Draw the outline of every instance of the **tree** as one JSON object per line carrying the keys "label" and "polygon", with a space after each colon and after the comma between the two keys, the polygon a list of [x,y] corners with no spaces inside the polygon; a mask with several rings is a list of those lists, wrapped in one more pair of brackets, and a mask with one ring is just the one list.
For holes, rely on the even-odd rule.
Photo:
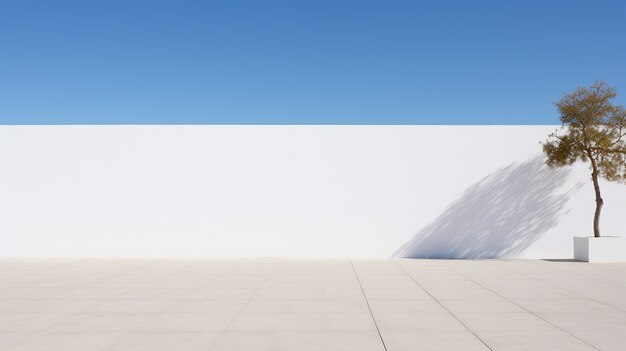
{"label": "tree", "polygon": [[587,88],[577,88],[571,93],[565,95],[555,104],[559,111],[562,124],[562,128],[551,134],[543,145],[543,149],[547,157],[547,165],[551,167],[560,167],[570,165],[576,162],[590,162],[591,178],[594,186],[596,206],[593,223],[594,237],[600,237],[600,215],[604,202],[601,195],[599,181],[600,176],[609,181],[626,182],[626,111],[622,106],[613,104],[612,100],[617,96],[615,89],[603,82],[597,82]]}

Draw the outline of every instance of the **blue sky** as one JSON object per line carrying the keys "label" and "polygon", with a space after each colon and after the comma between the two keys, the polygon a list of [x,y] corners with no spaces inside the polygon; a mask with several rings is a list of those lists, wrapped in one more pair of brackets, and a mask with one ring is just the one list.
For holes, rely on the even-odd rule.
{"label": "blue sky", "polygon": [[0,0],[0,124],[455,124],[557,124],[559,119],[552,103],[572,88],[604,79],[622,93],[617,102],[626,105],[626,1],[369,1],[365,0],[213,1],[66,1]]}

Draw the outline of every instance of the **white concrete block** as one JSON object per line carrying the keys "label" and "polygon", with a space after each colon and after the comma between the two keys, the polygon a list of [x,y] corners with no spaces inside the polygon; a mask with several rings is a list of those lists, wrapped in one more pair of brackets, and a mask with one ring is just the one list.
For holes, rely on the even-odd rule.
{"label": "white concrete block", "polygon": [[588,262],[626,262],[626,239],[621,237],[611,236],[604,236],[602,237],[574,237],[574,259],[576,260]]}

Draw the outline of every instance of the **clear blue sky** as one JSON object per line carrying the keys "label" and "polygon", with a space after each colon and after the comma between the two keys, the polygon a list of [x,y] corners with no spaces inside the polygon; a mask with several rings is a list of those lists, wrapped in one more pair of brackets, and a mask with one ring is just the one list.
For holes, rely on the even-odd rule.
{"label": "clear blue sky", "polygon": [[626,104],[626,1],[440,1],[346,0],[170,1],[0,0],[0,124],[199,124],[206,123],[229,124],[558,124],[558,116],[552,103],[572,88],[604,79],[622,93],[617,102]]}

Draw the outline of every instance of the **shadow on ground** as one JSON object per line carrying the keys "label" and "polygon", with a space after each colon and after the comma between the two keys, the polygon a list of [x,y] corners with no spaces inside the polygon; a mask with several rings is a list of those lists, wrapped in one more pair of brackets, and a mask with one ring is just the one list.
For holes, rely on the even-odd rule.
{"label": "shadow on ground", "polygon": [[542,156],[523,163],[515,163],[498,170],[467,189],[459,199],[454,202],[432,223],[420,231],[409,241],[403,245],[394,253],[394,257],[415,258],[447,258],[462,259],[485,258],[513,258],[520,254],[550,229],[557,225],[559,218],[563,213],[571,195],[579,189],[580,185],[563,193],[562,187],[569,174],[569,168],[551,169],[546,167]]}

